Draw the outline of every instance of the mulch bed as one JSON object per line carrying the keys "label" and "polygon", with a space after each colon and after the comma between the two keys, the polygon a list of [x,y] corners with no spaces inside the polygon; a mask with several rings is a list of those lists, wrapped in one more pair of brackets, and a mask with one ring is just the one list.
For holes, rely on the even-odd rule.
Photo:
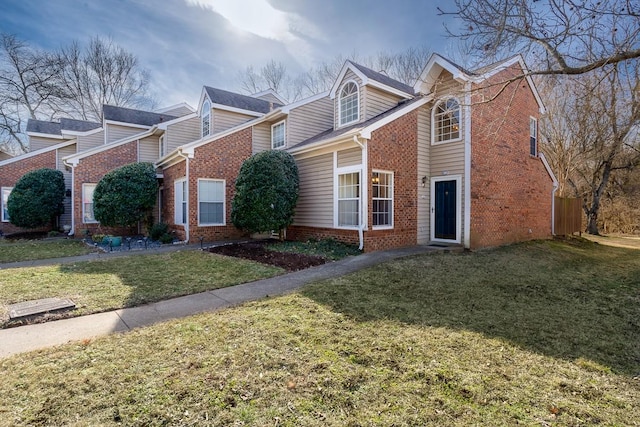
{"label": "mulch bed", "polygon": [[272,251],[265,248],[266,241],[252,241],[254,242],[237,243],[209,248],[208,251],[213,253],[246,259],[283,268],[288,271],[296,271],[323,264],[328,261],[324,258],[319,256],[315,256],[289,252],[284,252]]}

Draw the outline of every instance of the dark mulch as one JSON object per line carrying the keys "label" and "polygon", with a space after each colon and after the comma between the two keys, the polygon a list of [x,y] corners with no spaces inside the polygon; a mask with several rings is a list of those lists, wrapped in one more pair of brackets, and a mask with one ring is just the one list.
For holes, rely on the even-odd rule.
{"label": "dark mulch", "polygon": [[289,271],[296,271],[323,264],[327,262],[325,258],[318,256],[307,255],[298,253],[271,251],[264,247],[267,242],[263,241],[253,241],[255,242],[237,243],[209,248],[208,250],[213,253],[247,259],[266,264],[277,266]]}

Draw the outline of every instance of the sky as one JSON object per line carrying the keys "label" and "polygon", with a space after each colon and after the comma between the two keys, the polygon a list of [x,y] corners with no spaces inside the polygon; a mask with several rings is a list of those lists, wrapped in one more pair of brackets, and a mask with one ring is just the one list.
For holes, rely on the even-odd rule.
{"label": "sky", "polygon": [[89,0],[2,0],[0,7],[0,32],[12,34],[36,47],[51,50],[67,45],[74,40],[84,44],[95,36],[107,37],[138,57],[139,63],[151,73],[151,89],[159,108],[185,101],[196,108],[204,85],[240,92],[239,74],[249,66],[259,68],[272,59],[285,64],[289,72],[296,75],[324,61],[330,61],[338,55],[348,56],[355,52],[361,56],[373,55],[378,52],[398,52],[408,48],[426,46],[432,51],[446,55],[456,41],[447,38],[444,26],[446,18],[438,14],[437,5],[445,9],[453,2],[445,0]]}

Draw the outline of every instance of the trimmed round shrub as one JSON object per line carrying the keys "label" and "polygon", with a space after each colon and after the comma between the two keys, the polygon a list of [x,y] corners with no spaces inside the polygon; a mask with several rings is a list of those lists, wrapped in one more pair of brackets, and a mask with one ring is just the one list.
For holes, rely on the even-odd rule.
{"label": "trimmed round shrub", "polygon": [[23,228],[36,228],[53,224],[57,216],[65,212],[63,204],[65,193],[65,186],[63,173],[58,170],[43,168],[25,174],[17,181],[9,196],[7,204],[8,213],[12,224]]}
{"label": "trimmed round shrub", "polygon": [[236,183],[236,193],[232,203],[231,220],[235,227],[253,233],[283,229],[292,223],[294,212],[298,197],[299,185],[298,169],[294,159],[288,152],[277,150],[272,150],[259,153],[245,160],[240,170]]}
{"label": "trimmed round shrub", "polygon": [[95,189],[93,198],[95,219],[102,225],[127,227],[135,225],[139,221],[145,219],[148,213],[154,206],[156,202],[158,187],[155,168],[152,163],[142,162],[126,165],[108,172],[98,183]]}

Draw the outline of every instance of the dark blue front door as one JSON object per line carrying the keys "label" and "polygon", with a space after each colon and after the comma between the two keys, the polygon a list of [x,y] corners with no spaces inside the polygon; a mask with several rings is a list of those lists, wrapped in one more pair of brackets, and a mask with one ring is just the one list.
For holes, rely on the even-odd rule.
{"label": "dark blue front door", "polygon": [[439,239],[456,240],[456,228],[457,196],[456,192],[457,186],[456,180],[450,180],[446,181],[435,181],[435,224],[434,237]]}

